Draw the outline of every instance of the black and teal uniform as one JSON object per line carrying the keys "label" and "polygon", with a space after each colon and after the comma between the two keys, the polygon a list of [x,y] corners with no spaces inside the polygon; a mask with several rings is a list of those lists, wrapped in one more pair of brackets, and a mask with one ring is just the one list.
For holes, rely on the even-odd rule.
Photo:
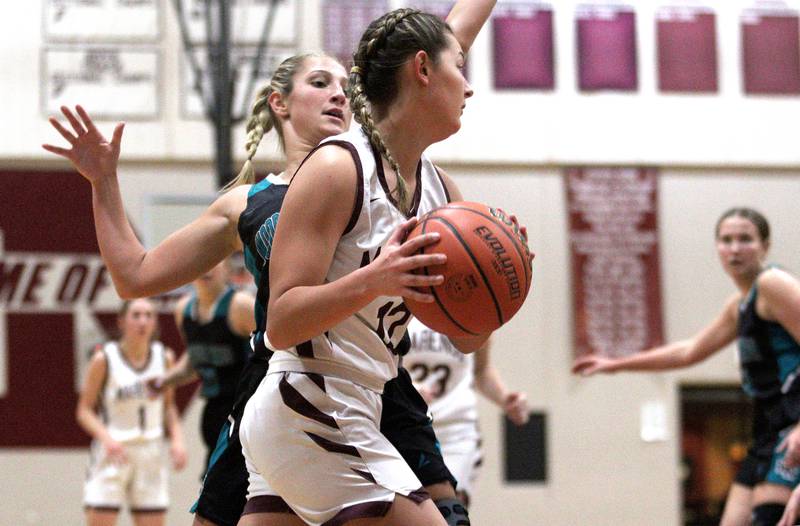
{"label": "black and teal uniform", "polygon": [[209,455],[214,449],[220,429],[226,420],[233,407],[238,380],[250,353],[249,340],[236,334],[231,329],[228,322],[230,303],[236,291],[231,287],[227,287],[217,298],[212,307],[210,320],[200,321],[198,313],[198,301],[196,295],[191,296],[184,310],[181,329],[186,341],[186,350],[191,365],[201,379],[200,395],[206,400],[201,421],[201,433]]}
{"label": "black and teal uniform", "polygon": [[[266,346],[266,310],[269,298],[269,265],[273,238],[279,217],[279,213],[288,185],[277,183],[275,176],[269,176],[253,186],[248,195],[246,210],[240,215],[238,230],[244,246],[245,265],[254,277],[257,287],[255,311],[257,329],[250,341],[254,351],[240,378],[235,404],[219,436],[216,449],[212,455],[199,499],[191,510],[221,526],[235,526],[245,507],[248,483],[248,474],[239,439],[239,428],[245,405],[266,375],[272,351]],[[401,454],[424,486],[449,481],[455,487],[456,481],[445,465],[428,413],[428,406],[414,387],[406,370],[401,367],[397,377],[386,384],[384,389],[381,431]],[[406,352],[410,349],[410,339],[404,338],[403,344]]]}
{"label": "black and teal uniform", "polygon": [[783,463],[785,452],[775,451],[778,445],[800,419],[800,345],[779,323],[761,318],[756,311],[758,290],[757,279],[747,296],[739,305],[738,320],[738,343],[743,389],[754,400],[754,416],[752,426],[753,442],[736,477],[737,482],[751,488],[762,481],[793,487],[800,482],[800,468],[787,468]]}

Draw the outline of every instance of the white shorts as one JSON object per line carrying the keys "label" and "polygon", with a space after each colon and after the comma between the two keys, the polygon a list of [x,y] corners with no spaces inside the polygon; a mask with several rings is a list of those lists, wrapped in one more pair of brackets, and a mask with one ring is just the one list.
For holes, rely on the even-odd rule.
{"label": "white shorts", "polygon": [[475,422],[467,422],[442,426],[437,426],[434,421],[434,428],[441,447],[443,457],[446,465],[458,482],[457,491],[471,495],[482,462],[481,439]]}
{"label": "white shorts", "polygon": [[151,441],[123,445],[129,460],[124,464],[116,464],[107,458],[104,447],[98,441],[93,441],[91,449],[91,458],[84,490],[84,507],[119,510],[126,502],[132,513],[165,511],[169,504],[167,487],[168,473],[163,439]]}
{"label": "white shorts", "polygon": [[[240,438],[248,469],[263,477],[266,482],[300,518],[312,525],[386,515],[397,493],[420,502],[428,497],[417,478],[394,447],[379,431],[382,403],[380,394],[339,378],[306,373],[276,372],[268,374],[246,406],[240,429]],[[251,500],[257,500],[256,489],[251,487]]]}

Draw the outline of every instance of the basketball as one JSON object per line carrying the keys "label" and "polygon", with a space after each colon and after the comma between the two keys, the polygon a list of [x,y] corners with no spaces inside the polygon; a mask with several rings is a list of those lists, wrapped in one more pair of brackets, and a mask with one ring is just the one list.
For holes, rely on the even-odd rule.
{"label": "basketball", "polygon": [[521,307],[530,289],[532,273],[530,251],[518,225],[503,211],[483,204],[471,202],[455,202],[434,210],[421,217],[418,224],[409,234],[408,239],[421,234],[436,232],[440,234],[440,241],[422,249],[422,253],[442,253],[448,256],[446,264],[424,267],[418,271],[431,275],[443,274],[444,282],[439,285],[420,289],[433,295],[435,302],[423,303],[405,297],[406,304],[413,315],[430,328],[449,336],[460,337],[479,335],[495,330],[508,321]]}

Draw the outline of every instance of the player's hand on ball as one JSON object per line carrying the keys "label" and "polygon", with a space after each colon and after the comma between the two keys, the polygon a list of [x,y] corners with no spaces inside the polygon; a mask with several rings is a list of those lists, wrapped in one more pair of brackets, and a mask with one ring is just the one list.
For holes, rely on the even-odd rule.
{"label": "player's hand on ball", "polygon": [[92,120],[82,106],[78,105],[76,111],[80,120],[66,106],[62,106],[61,110],[71,127],[71,132],[54,117],[49,117],[49,122],[70,145],[69,149],[47,144],[41,145],[45,150],[68,159],[79,173],[93,184],[107,177],[115,175],[119,157],[121,140],[124,127],[124,123],[118,123],[115,128],[110,142],[103,136],[95,126]]}
{"label": "player's hand on ball", "polygon": [[526,424],[529,419],[529,407],[526,394],[522,392],[512,392],[507,395],[503,405],[503,409],[508,417],[515,425],[520,426]]}
{"label": "player's hand on ball", "polygon": [[439,241],[439,233],[433,233],[420,235],[406,241],[407,234],[417,225],[417,218],[412,218],[396,228],[382,249],[380,255],[369,265],[372,269],[371,278],[371,288],[379,293],[377,295],[410,297],[418,301],[428,303],[434,301],[434,297],[428,293],[422,292],[416,287],[429,287],[441,284],[444,279],[442,275],[427,275],[413,271],[427,266],[444,264],[448,258],[442,254],[418,254],[419,250]]}

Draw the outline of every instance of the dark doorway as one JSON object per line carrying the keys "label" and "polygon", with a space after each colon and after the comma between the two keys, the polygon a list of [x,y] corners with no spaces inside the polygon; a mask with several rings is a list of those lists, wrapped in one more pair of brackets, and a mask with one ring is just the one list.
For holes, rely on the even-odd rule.
{"label": "dark doorway", "polygon": [[683,511],[684,526],[702,526],[719,524],[722,514],[727,493],[741,462],[745,457],[749,441],[752,412],[751,403],[738,385],[717,385],[686,385],[681,387],[681,432]]}

